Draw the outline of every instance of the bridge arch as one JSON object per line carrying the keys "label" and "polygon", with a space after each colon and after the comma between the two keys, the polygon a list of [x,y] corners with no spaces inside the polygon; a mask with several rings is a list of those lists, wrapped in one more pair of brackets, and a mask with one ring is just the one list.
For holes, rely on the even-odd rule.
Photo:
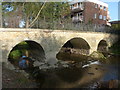
{"label": "bridge arch", "polygon": [[14,45],[14,46],[10,51],[8,55],[8,61],[9,61],[13,64],[17,65],[18,63],[17,59],[18,61],[22,55],[25,55],[31,58],[32,60],[37,61],[43,61],[45,58],[45,52],[43,48],[40,44],[35,41],[31,40],[24,40],[24,41],[17,43],[19,44]]}
{"label": "bridge arch", "polygon": [[99,42],[97,47],[97,51],[102,52],[107,52],[108,50],[108,46],[109,46],[106,40],[102,39],[103,40],[99,40],[101,41]]}
{"label": "bridge arch", "polygon": [[[84,53],[82,54],[87,54],[87,56],[90,52],[90,46],[86,40],[80,37],[74,37],[74,38],[67,40],[62,46],[61,50],[64,48],[69,48],[78,50],[82,50],[79,52]],[[74,51],[74,50],[73,49],[73,51]],[[82,51],[83,51],[84,52],[82,52]]]}

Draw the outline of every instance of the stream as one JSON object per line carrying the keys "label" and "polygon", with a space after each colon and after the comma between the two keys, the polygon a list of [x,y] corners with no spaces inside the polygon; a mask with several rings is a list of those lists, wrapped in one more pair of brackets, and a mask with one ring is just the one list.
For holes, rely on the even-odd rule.
{"label": "stream", "polygon": [[[58,60],[58,61],[55,65],[51,66],[47,64],[44,64],[42,63],[38,70],[34,71],[34,79],[36,79],[37,84],[39,88],[94,88],[118,88],[118,81],[120,80],[118,74],[119,76],[120,65],[119,67],[120,62],[119,60],[120,56],[112,56],[112,55],[107,58],[106,61],[102,62],[99,60],[95,60],[89,59],[85,57],[82,58],[82,60],[80,55],[71,55],[70,57],[69,55],[70,62],[67,57],[61,57],[65,59],[63,60]],[[84,59],[88,59],[89,60],[84,60]],[[75,60],[77,59],[78,61]],[[74,58],[75,57],[77,58]]]}

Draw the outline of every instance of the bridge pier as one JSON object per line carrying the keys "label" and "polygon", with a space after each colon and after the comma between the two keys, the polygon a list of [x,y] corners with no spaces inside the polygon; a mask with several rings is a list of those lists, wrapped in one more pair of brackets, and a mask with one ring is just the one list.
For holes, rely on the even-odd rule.
{"label": "bridge pier", "polygon": [[[2,61],[2,42],[0,40],[0,62],[3,62]],[[0,63],[0,64],[1,64],[2,63]]]}
{"label": "bridge pier", "polygon": [[56,54],[58,53],[54,52],[49,52],[51,53],[46,53],[46,62],[47,62],[51,65],[52,65],[56,64],[58,60],[57,61]]}
{"label": "bridge pier", "polygon": [[92,47],[90,50],[89,55],[93,53],[95,51],[97,51],[97,47]]}

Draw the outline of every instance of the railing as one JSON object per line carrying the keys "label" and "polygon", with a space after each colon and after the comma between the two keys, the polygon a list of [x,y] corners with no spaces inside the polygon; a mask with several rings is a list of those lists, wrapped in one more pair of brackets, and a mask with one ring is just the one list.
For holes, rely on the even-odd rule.
{"label": "railing", "polygon": [[[109,26],[103,25],[88,24],[80,23],[76,24],[67,22],[68,23],[63,22],[62,24],[57,23],[59,22],[55,23],[56,22],[52,23],[46,23],[48,22],[44,23],[45,24],[41,23],[41,26],[40,24],[39,28],[44,29],[60,30],[70,30],[75,31],[76,29],[76,31],[91,32],[98,32],[107,33],[120,34],[120,30],[115,30]],[[45,28],[48,27],[50,28]],[[34,26],[33,28],[35,28]]]}
{"label": "railing", "polygon": [[[120,34],[120,30],[116,30],[113,28],[109,26],[101,25],[89,24],[85,24],[81,22],[82,23],[79,23],[75,24],[70,21],[66,21],[66,22],[59,23],[59,21],[48,22],[44,21],[40,21],[40,22],[33,26],[32,28],[37,29],[42,29],[57,30],[70,30],[75,31],[76,29],[76,31],[91,32],[98,32],[109,33]],[[13,26],[14,27],[4,27],[3,25],[3,28],[17,28]],[[22,29],[18,30],[21,31],[21,30]],[[29,30],[30,29],[26,30],[29,31]],[[23,28],[25,28],[24,26]]]}
{"label": "railing", "polygon": [[72,11],[73,10],[77,9],[84,10],[84,7],[82,6],[75,6],[77,7],[72,7]]}
{"label": "railing", "polygon": [[72,18],[73,23],[75,21],[83,21],[83,16],[76,16]]}

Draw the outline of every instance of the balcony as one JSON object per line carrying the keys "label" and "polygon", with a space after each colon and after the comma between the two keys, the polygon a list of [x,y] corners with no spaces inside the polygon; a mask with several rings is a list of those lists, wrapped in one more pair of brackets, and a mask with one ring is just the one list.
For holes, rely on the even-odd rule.
{"label": "balcony", "polygon": [[84,9],[83,5],[81,6],[76,6],[75,8],[75,6],[71,8],[71,10],[73,13],[76,12],[83,11]]}
{"label": "balcony", "polygon": [[74,16],[73,18],[72,16],[72,21],[75,22],[82,22],[83,20],[83,16]]}

